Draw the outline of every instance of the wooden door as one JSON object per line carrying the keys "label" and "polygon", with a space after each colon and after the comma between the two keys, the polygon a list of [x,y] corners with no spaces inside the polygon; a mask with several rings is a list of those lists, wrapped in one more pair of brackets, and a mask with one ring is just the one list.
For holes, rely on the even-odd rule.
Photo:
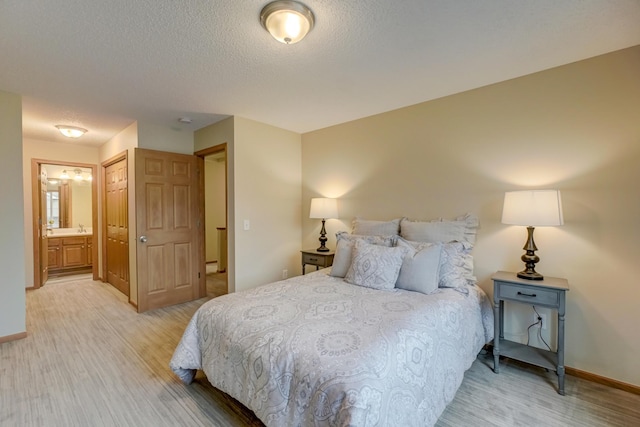
{"label": "wooden door", "polygon": [[40,227],[40,263],[40,286],[44,285],[48,279],[48,253],[49,255],[47,228],[48,227],[47,206],[47,187],[48,181],[46,172],[42,170],[40,172],[39,186],[40,200],[40,217],[39,221]]}
{"label": "wooden door", "polygon": [[140,149],[135,149],[135,164],[137,252],[138,310],[140,312],[193,300],[205,295],[205,275],[200,270],[202,252],[199,234],[202,225],[199,200],[200,194],[200,173],[202,160],[195,156]]}
{"label": "wooden door", "polygon": [[107,282],[128,296],[130,295],[129,252],[128,209],[128,182],[127,157],[105,167],[105,199],[106,243],[106,274]]}

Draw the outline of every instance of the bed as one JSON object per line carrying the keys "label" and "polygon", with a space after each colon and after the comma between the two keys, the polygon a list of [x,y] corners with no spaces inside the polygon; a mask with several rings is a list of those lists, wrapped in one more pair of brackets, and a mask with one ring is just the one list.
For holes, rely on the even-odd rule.
{"label": "bed", "polygon": [[[435,423],[460,386],[465,371],[469,368],[484,345],[493,338],[493,312],[486,294],[471,279],[455,280],[453,273],[468,264],[468,245],[423,243],[410,246],[394,237],[360,237],[339,234],[334,267],[217,298],[206,303],[193,315],[169,365],[184,383],[191,384],[197,370],[202,370],[213,386],[228,394],[250,409],[268,426],[431,426]],[[398,289],[402,274],[397,271],[390,288],[378,286],[385,278],[367,276],[365,285],[357,285],[352,273],[364,249],[375,251],[365,271],[371,273],[371,263],[382,263],[386,253],[401,254],[401,270],[415,274],[407,260],[422,255],[435,259],[435,271],[429,266],[428,273],[437,284],[427,291]],[[402,245],[416,248],[411,257]],[[428,279],[420,272],[419,287]],[[429,263],[425,257],[419,261],[420,268]],[[341,263],[350,265],[345,272]],[[350,247],[351,254],[344,250],[345,245]]]}

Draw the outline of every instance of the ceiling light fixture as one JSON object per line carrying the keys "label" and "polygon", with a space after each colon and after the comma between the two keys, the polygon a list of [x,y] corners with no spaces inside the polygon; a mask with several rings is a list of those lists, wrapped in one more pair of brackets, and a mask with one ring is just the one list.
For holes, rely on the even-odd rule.
{"label": "ceiling light fixture", "polygon": [[60,175],[60,179],[63,180],[68,180],[69,178],[69,176],[66,170],[63,170],[62,174]]}
{"label": "ceiling light fixture", "polygon": [[85,134],[87,131],[86,129],[78,127],[65,125],[57,125],[55,126],[61,133],[61,134],[67,137],[73,138],[77,138]]}
{"label": "ceiling light fixture", "polygon": [[82,170],[80,169],[75,169],[74,172],[74,180],[79,181],[80,181],[83,179],[82,174]]}
{"label": "ceiling light fixture", "polygon": [[282,43],[289,44],[294,44],[302,40],[313,27],[315,19],[311,10],[305,5],[296,1],[281,0],[268,3],[262,10],[260,14],[260,20],[263,27],[277,40]]}

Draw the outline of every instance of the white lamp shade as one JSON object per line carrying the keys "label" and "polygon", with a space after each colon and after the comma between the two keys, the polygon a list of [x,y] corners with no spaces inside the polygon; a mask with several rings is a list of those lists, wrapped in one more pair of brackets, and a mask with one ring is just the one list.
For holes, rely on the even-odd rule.
{"label": "white lamp shade", "polygon": [[561,195],[559,190],[527,190],[523,191],[514,191],[505,193],[501,223],[505,224],[527,226],[556,226],[563,225],[563,215],[561,199]]}
{"label": "white lamp shade", "polygon": [[337,199],[325,198],[312,198],[311,201],[310,214],[309,218],[321,219],[338,218]]}

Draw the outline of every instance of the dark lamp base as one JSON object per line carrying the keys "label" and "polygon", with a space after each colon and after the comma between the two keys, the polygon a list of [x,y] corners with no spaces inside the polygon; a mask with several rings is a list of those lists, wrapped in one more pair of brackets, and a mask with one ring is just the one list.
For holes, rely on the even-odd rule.
{"label": "dark lamp base", "polygon": [[534,271],[532,272],[527,272],[526,270],[517,273],[517,277],[520,278],[530,280],[543,280],[544,276]]}
{"label": "dark lamp base", "polygon": [[331,250],[325,246],[326,243],[328,239],[326,238],[325,219],[322,219],[322,227],[321,229],[319,241],[320,241],[321,245],[320,247],[316,249],[316,251],[321,252],[328,252]]}

